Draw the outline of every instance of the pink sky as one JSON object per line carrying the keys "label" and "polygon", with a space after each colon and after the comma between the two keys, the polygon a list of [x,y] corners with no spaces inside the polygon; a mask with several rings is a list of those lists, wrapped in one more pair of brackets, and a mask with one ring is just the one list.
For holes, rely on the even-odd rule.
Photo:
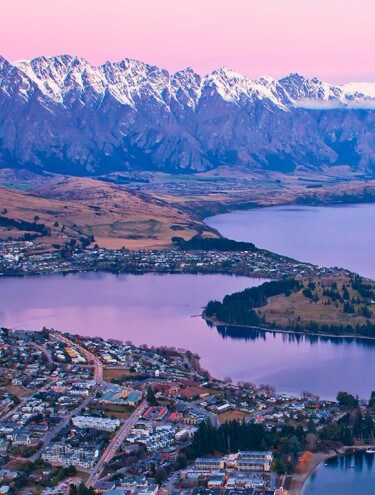
{"label": "pink sky", "polygon": [[375,80],[375,26],[375,0],[1,0],[0,11],[1,26],[0,35],[0,53],[9,60],[67,53],[84,57],[92,64],[100,64],[107,60],[118,61],[125,57],[138,59],[173,71],[190,66],[202,74],[224,65],[252,77],[267,74],[278,77],[294,71],[309,76],[315,75],[330,82],[365,81]]}

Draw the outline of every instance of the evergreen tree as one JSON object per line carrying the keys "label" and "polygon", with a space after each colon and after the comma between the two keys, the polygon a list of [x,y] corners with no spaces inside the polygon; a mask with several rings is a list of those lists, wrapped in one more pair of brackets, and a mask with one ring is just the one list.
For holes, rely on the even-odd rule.
{"label": "evergreen tree", "polygon": [[157,406],[158,404],[158,402],[155,396],[155,394],[152,388],[150,386],[147,391],[146,399],[147,403],[151,406]]}

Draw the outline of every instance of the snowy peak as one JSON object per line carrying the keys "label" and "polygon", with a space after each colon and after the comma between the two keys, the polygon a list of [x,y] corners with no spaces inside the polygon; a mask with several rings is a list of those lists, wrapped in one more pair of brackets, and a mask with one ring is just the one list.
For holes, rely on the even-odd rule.
{"label": "snowy peak", "polygon": [[4,68],[8,68],[10,65],[8,61],[3,57],[0,54],[0,70],[1,72]]}
{"label": "snowy peak", "polygon": [[311,99],[309,100],[322,101],[326,101],[332,98],[341,98],[343,93],[342,89],[324,82],[315,77],[311,79],[306,79],[302,76],[296,73],[293,73],[279,81],[289,95],[292,100],[297,101]]}
{"label": "snowy peak", "polygon": [[258,100],[266,100],[269,104],[274,105],[287,111],[285,103],[285,94],[276,80],[268,76],[264,76],[256,80],[250,79],[243,75],[232,70],[227,67],[222,68],[207,75],[203,80],[203,86],[216,91],[224,101],[241,104],[253,103]]}
{"label": "snowy peak", "polygon": [[98,67],[92,66],[84,59],[64,54],[52,57],[39,57],[29,61],[22,60],[11,64],[1,57],[0,62],[0,70],[16,68],[23,74],[25,85],[33,83],[40,90],[42,94],[56,102],[65,103],[74,101],[74,95],[78,98],[87,91],[97,96],[98,102],[107,92],[120,103],[135,108],[139,101],[146,96],[158,101],[160,105],[169,105],[171,98],[180,104],[190,108],[196,108],[201,97],[217,97],[227,103],[242,105],[262,100],[268,104],[287,111],[293,106],[312,108],[324,106],[324,102],[328,102],[327,108],[334,106],[359,104],[363,100],[369,106],[375,99],[375,83],[350,83],[343,86],[335,86],[322,81],[317,78],[307,79],[297,73],[293,73],[277,81],[269,76],[263,76],[258,79],[251,79],[225,66],[208,74],[202,78],[190,68],[175,73],[171,75],[165,70],[131,59],[126,58],[118,62],[108,62]]}
{"label": "snowy peak", "polygon": [[189,67],[172,74],[165,70],[136,60],[126,58],[118,62],[108,62],[94,67],[84,59],[67,55],[54,57],[39,57],[29,61],[23,60],[11,63],[0,56],[0,166],[25,166],[72,174],[100,173],[132,167],[170,171],[206,170],[222,164],[291,171],[295,166],[316,167],[335,165],[349,165],[363,171],[375,173],[375,138],[374,133],[375,83],[352,83],[341,86],[327,83],[316,78],[309,79],[295,73],[278,80],[268,76],[251,79],[227,67],[223,67],[202,77]]}
{"label": "snowy peak", "polygon": [[293,73],[279,81],[289,96],[291,101],[298,107],[316,109],[331,109],[347,107],[350,108],[370,108],[375,109],[375,83],[349,83],[341,86],[337,85],[332,85],[322,81],[315,77],[311,79],[307,79],[297,73]]}
{"label": "snowy peak", "polygon": [[170,77],[170,83],[171,95],[182,108],[187,108],[193,110],[195,110],[201,94],[201,85],[202,83],[200,75],[194,72],[192,68],[189,67],[176,73]]}

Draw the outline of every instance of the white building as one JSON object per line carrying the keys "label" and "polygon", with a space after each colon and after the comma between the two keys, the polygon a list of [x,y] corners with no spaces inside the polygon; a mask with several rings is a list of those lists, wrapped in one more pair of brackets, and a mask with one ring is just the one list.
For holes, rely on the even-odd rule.
{"label": "white building", "polygon": [[119,419],[112,419],[104,418],[89,416],[74,416],[72,420],[73,425],[79,428],[90,428],[103,431],[114,432],[121,424]]}

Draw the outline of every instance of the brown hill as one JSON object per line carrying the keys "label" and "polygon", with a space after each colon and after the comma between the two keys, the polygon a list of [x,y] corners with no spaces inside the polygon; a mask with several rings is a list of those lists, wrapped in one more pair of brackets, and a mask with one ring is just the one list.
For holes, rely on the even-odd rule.
{"label": "brown hill", "polygon": [[[34,240],[42,248],[49,248],[54,244],[63,245],[72,238],[78,239],[83,236],[93,235],[97,244],[101,247],[138,249],[145,248],[151,249],[169,246],[174,235],[178,235],[187,238],[208,227],[203,224],[193,220],[189,215],[164,201],[147,194],[125,189],[120,186],[86,178],[60,177],[26,192],[0,187],[2,217],[32,222],[36,219],[37,223],[42,223],[51,229],[51,236],[45,236]],[[15,228],[0,227],[0,239],[19,238],[26,232]]]}

